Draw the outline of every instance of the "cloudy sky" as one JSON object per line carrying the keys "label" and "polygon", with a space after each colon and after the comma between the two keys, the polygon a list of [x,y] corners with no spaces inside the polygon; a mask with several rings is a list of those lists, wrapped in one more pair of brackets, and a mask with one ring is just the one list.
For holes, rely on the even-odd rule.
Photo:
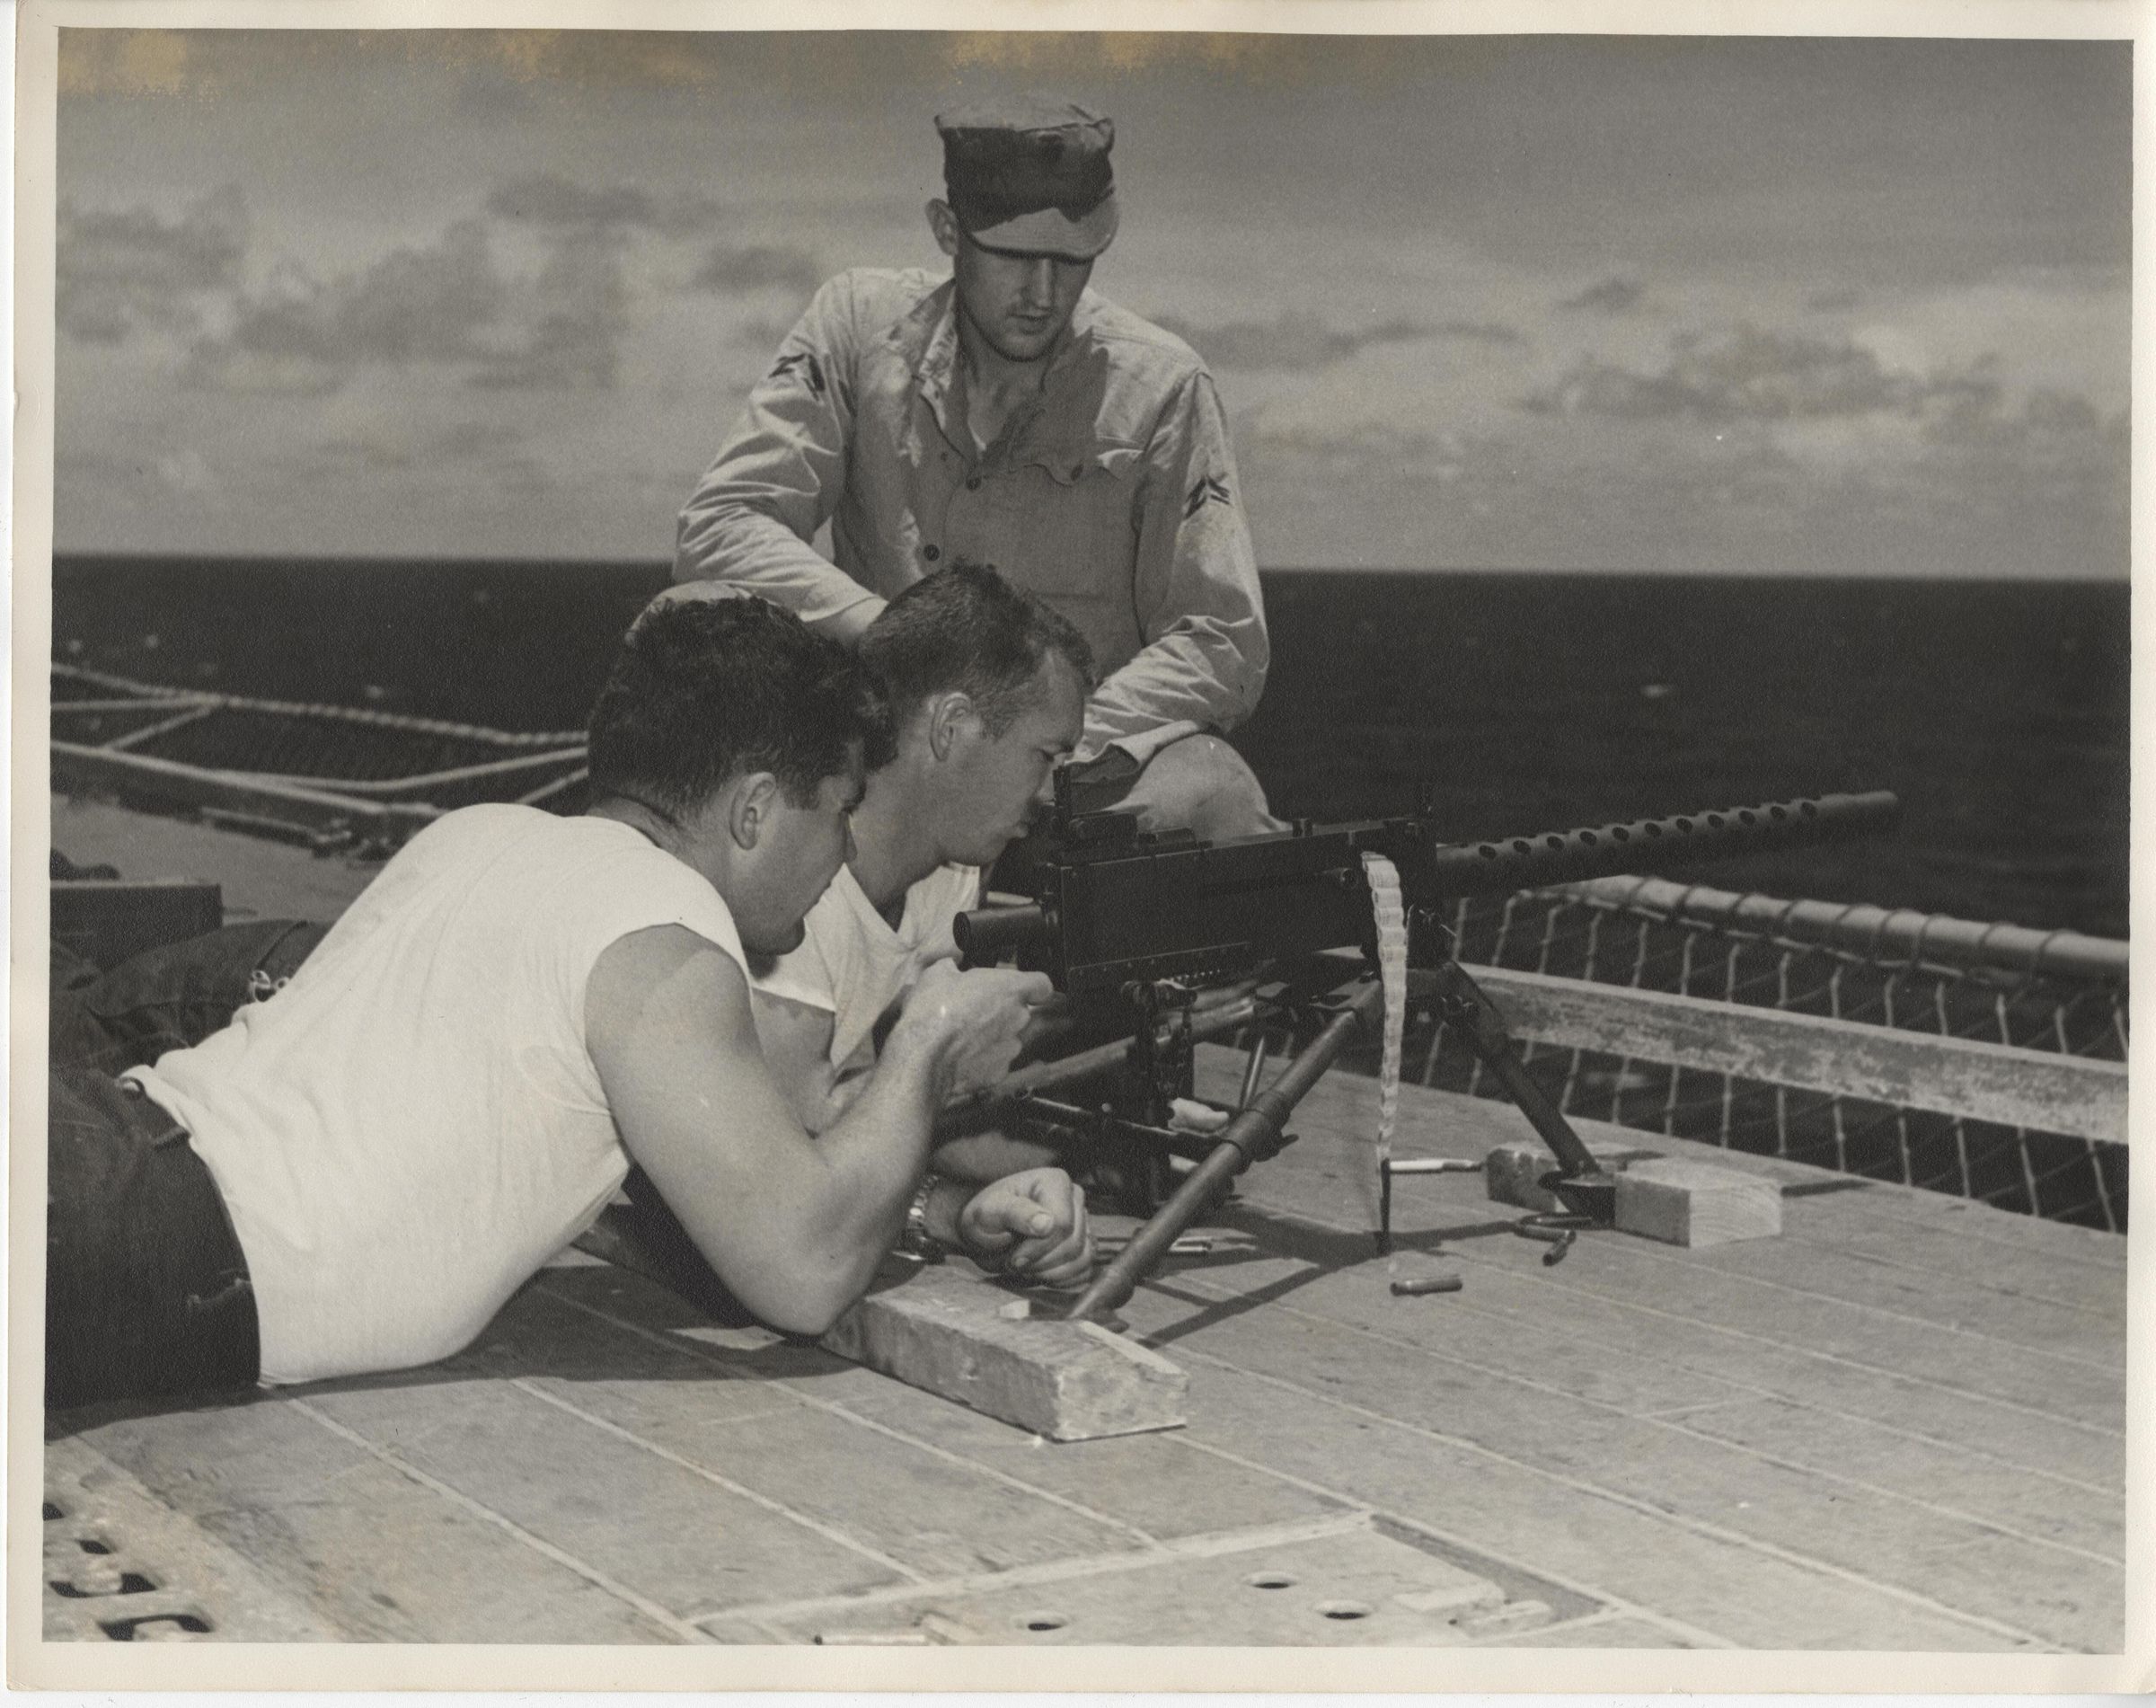
{"label": "cloudy sky", "polygon": [[65,31],[58,130],[56,546],[66,551],[658,559],[670,551],[674,514],[815,282],[844,266],[937,264],[920,207],[941,189],[934,111],[1002,88],[1052,88],[1113,114],[1125,225],[1095,286],[1188,338],[1215,367],[1233,420],[1250,518],[1266,564],[2124,577],[2126,571],[2131,66],[2125,43],[1696,39],[222,32]]}

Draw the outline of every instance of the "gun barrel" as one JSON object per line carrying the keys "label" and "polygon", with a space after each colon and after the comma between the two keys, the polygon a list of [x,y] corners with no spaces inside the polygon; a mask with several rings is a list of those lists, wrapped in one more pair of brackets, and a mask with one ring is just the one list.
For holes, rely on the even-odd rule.
{"label": "gun barrel", "polygon": [[1648,872],[1745,853],[1800,847],[1889,829],[1899,817],[1899,801],[1888,792],[1827,795],[1464,845],[1438,845],[1420,877],[1435,895],[1492,893],[1591,878]]}

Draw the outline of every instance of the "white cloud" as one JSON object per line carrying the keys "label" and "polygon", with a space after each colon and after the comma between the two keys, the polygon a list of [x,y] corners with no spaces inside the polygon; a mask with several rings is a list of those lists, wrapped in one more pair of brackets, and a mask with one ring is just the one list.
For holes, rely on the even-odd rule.
{"label": "white cloud", "polygon": [[185,331],[198,323],[204,296],[233,286],[247,248],[251,224],[245,199],[238,187],[228,184],[190,203],[175,216],[137,205],[121,210],[62,202],[57,209],[56,263],[57,319],[61,332],[90,342],[120,343],[145,327]]}

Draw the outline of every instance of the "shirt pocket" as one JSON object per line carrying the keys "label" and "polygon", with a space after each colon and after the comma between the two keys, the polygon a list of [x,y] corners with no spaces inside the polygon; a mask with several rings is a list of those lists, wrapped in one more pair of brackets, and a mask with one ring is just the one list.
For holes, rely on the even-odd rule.
{"label": "shirt pocket", "polygon": [[1127,606],[1133,597],[1143,448],[1137,446],[1096,441],[1079,447],[1047,447],[1027,451],[1017,462],[999,569],[1016,583],[1055,600],[1112,600]]}

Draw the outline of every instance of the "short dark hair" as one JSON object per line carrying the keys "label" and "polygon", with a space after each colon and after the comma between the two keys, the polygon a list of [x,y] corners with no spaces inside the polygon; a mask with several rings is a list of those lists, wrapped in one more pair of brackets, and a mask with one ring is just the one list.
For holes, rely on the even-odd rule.
{"label": "short dark hair", "polygon": [[624,795],[683,818],[695,816],[730,779],[756,771],[772,772],[794,806],[812,805],[825,780],[847,771],[852,746],[861,742],[868,766],[882,763],[890,745],[888,709],[872,678],[844,645],[810,631],[795,615],[754,596],[680,601],[649,609],[630,630],[594,708],[588,728],[589,796]]}
{"label": "short dark hair", "polygon": [[1033,595],[1008,582],[993,566],[959,560],[904,589],[863,632],[858,643],[861,656],[884,688],[894,717],[901,720],[932,695],[960,689],[971,697],[990,735],[999,737],[1033,704],[1038,693],[1038,672],[1051,653],[1065,658],[1089,690],[1094,683],[1094,661],[1089,644],[1075,626]]}

